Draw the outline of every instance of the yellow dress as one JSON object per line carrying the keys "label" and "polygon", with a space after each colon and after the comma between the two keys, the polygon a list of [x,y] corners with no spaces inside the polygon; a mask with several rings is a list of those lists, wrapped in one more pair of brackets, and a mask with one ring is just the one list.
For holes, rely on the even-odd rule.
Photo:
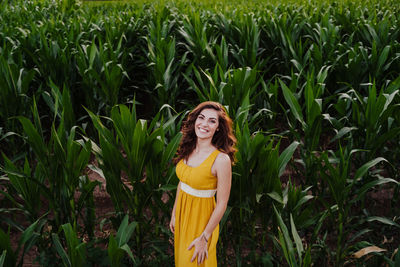
{"label": "yellow dress", "polygon": [[[215,197],[199,197],[186,193],[181,189],[178,195],[175,218],[175,228],[174,245],[175,265],[179,267],[199,266],[208,267],[217,267],[216,246],[219,234],[219,224],[214,230],[208,241],[208,259],[206,258],[201,265],[197,265],[197,258],[192,262],[190,262],[194,252],[194,246],[190,251],[188,248],[192,241],[201,235],[205,228],[216,205]],[[180,181],[197,190],[208,190],[217,188],[217,177],[213,176],[211,172],[211,168],[216,158],[220,151],[214,150],[199,166],[193,167],[186,165],[183,160],[179,161],[176,167],[176,174]]]}

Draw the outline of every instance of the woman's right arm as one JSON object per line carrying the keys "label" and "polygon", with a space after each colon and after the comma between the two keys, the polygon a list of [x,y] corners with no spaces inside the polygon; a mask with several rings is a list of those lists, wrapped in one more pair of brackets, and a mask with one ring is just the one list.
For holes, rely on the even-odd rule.
{"label": "woman's right arm", "polygon": [[170,230],[171,230],[173,234],[175,230],[175,216],[177,200],[179,195],[180,189],[181,182],[180,184],[180,181],[177,187],[176,196],[176,198],[175,199],[173,208],[171,216],[170,224],[169,227],[170,225]]}

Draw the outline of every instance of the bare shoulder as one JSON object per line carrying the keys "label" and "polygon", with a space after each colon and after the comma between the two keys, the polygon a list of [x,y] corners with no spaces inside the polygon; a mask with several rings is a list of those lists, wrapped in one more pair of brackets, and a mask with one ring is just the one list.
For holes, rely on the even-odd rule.
{"label": "bare shoulder", "polygon": [[[231,180],[232,170],[231,160],[228,154],[222,152],[220,153],[219,153],[215,160],[215,173],[219,181],[221,181],[228,182]],[[219,186],[222,183],[218,182]]]}
{"label": "bare shoulder", "polygon": [[228,154],[222,152],[218,154],[215,160],[215,164],[217,168],[221,168],[231,167],[231,160]]}

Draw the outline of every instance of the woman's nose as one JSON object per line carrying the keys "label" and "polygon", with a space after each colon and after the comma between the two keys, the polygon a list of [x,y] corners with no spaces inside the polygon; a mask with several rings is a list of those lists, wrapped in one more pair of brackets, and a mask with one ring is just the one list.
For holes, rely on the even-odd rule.
{"label": "woman's nose", "polygon": [[208,122],[204,121],[200,124],[202,125],[200,126],[207,127],[209,126]]}

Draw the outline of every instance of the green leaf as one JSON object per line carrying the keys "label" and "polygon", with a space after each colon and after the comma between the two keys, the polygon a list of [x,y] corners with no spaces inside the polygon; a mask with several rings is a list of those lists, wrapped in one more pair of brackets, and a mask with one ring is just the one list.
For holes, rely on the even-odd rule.
{"label": "green leaf", "polygon": [[340,129],[334,137],[334,138],[331,139],[330,142],[331,143],[341,138],[345,135],[353,131],[359,129],[356,127],[344,127]]}
{"label": "green leaf", "polygon": [[62,245],[61,244],[60,240],[57,234],[53,233],[52,234],[52,239],[55,246],[55,248],[57,252],[61,258],[64,264],[64,266],[71,267],[72,267],[70,260]]}
{"label": "green leaf", "polygon": [[120,226],[116,235],[116,239],[118,247],[121,247],[128,242],[132,235],[138,223],[136,222],[132,222],[132,223],[128,225],[129,216],[127,215],[126,214]]}
{"label": "green leaf", "polygon": [[279,177],[282,175],[285,169],[287,164],[290,160],[294,152],[300,143],[296,141],[294,141],[285,149],[279,157],[279,174],[278,172]]}
{"label": "green leaf", "polygon": [[[4,261],[7,267],[8,266],[14,266],[16,265],[17,257],[16,259],[17,256],[12,249],[10,239],[9,232],[6,234],[0,227],[0,251],[3,251],[2,255],[6,255],[7,252],[7,257],[4,256]],[[5,254],[4,251],[7,251]]]}
{"label": "green leaf", "polygon": [[162,161],[162,165],[160,166],[164,166],[168,163],[167,162],[171,161],[173,157],[175,154],[180,142],[182,135],[182,133],[180,132],[174,136],[174,138],[170,141],[165,150]]}
{"label": "green leaf", "polygon": [[291,231],[296,245],[296,249],[298,254],[298,258],[301,259],[301,256],[304,250],[302,242],[300,236],[299,236],[295,226],[292,214],[290,214]]}
{"label": "green leaf", "polygon": [[301,108],[297,100],[291,90],[280,80],[279,81],[279,82],[281,86],[284,97],[286,101],[289,106],[291,111],[294,116],[302,125],[304,128],[305,124]]}
{"label": "green leaf", "polygon": [[[28,240],[33,239],[33,241],[36,241],[35,232],[38,225],[39,225],[39,232],[45,222],[41,219],[38,219],[28,227],[25,229],[20,238],[18,246],[20,247],[24,244],[26,244]],[[25,253],[27,251],[35,244],[31,242],[27,245],[29,246],[25,245],[24,250]]]}
{"label": "green leaf", "polygon": [[178,185],[169,184],[165,184],[167,185],[163,185],[157,189],[155,190],[157,191],[161,191],[166,192],[164,191],[170,192],[168,191],[176,190],[177,186]]}
{"label": "green leaf", "polygon": [[271,197],[271,198],[275,200],[279,203],[283,205],[285,204],[283,199],[281,195],[278,194],[278,193],[274,191],[274,192],[267,193],[267,195]]}
{"label": "green leaf", "polygon": [[132,260],[135,265],[136,263],[136,261],[129,246],[127,245],[129,244],[124,244],[124,245],[120,247],[123,250],[127,253]]}
{"label": "green leaf", "polygon": [[394,183],[398,185],[399,185],[399,182],[393,179],[389,178],[382,178],[375,180],[368,183],[362,186],[357,192],[356,197],[354,200],[355,201],[359,201],[364,195],[367,191],[374,187],[378,185],[389,183]]}
{"label": "green leaf", "polygon": [[381,157],[379,157],[366,163],[357,170],[355,175],[354,180],[357,180],[366,174],[369,169],[379,163],[383,161],[387,162],[387,160]]}
{"label": "green leaf", "polygon": [[400,225],[393,221],[388,218],[376,216],[371,216],[367,218],[366,221],[371,222],[376,221],[387,225],[394,226],[398,228],[400,228]]}
{"label": "green leaf", "polygon": [[25,133],[28,137],[28,141],[31,146],[38,157],[42,158],[43,159],[47,156],[46,153],[46,146],[42,137],[39,133],[34,126],[31,121],[24,117],[18,117],[19,120],[23,127]]}
{"label": "green leaf", "polygon": [[6,258],[7,250],[3,250],[3,251],[0,257],[0,267],[3,267],[4,265],[5,260]]}

